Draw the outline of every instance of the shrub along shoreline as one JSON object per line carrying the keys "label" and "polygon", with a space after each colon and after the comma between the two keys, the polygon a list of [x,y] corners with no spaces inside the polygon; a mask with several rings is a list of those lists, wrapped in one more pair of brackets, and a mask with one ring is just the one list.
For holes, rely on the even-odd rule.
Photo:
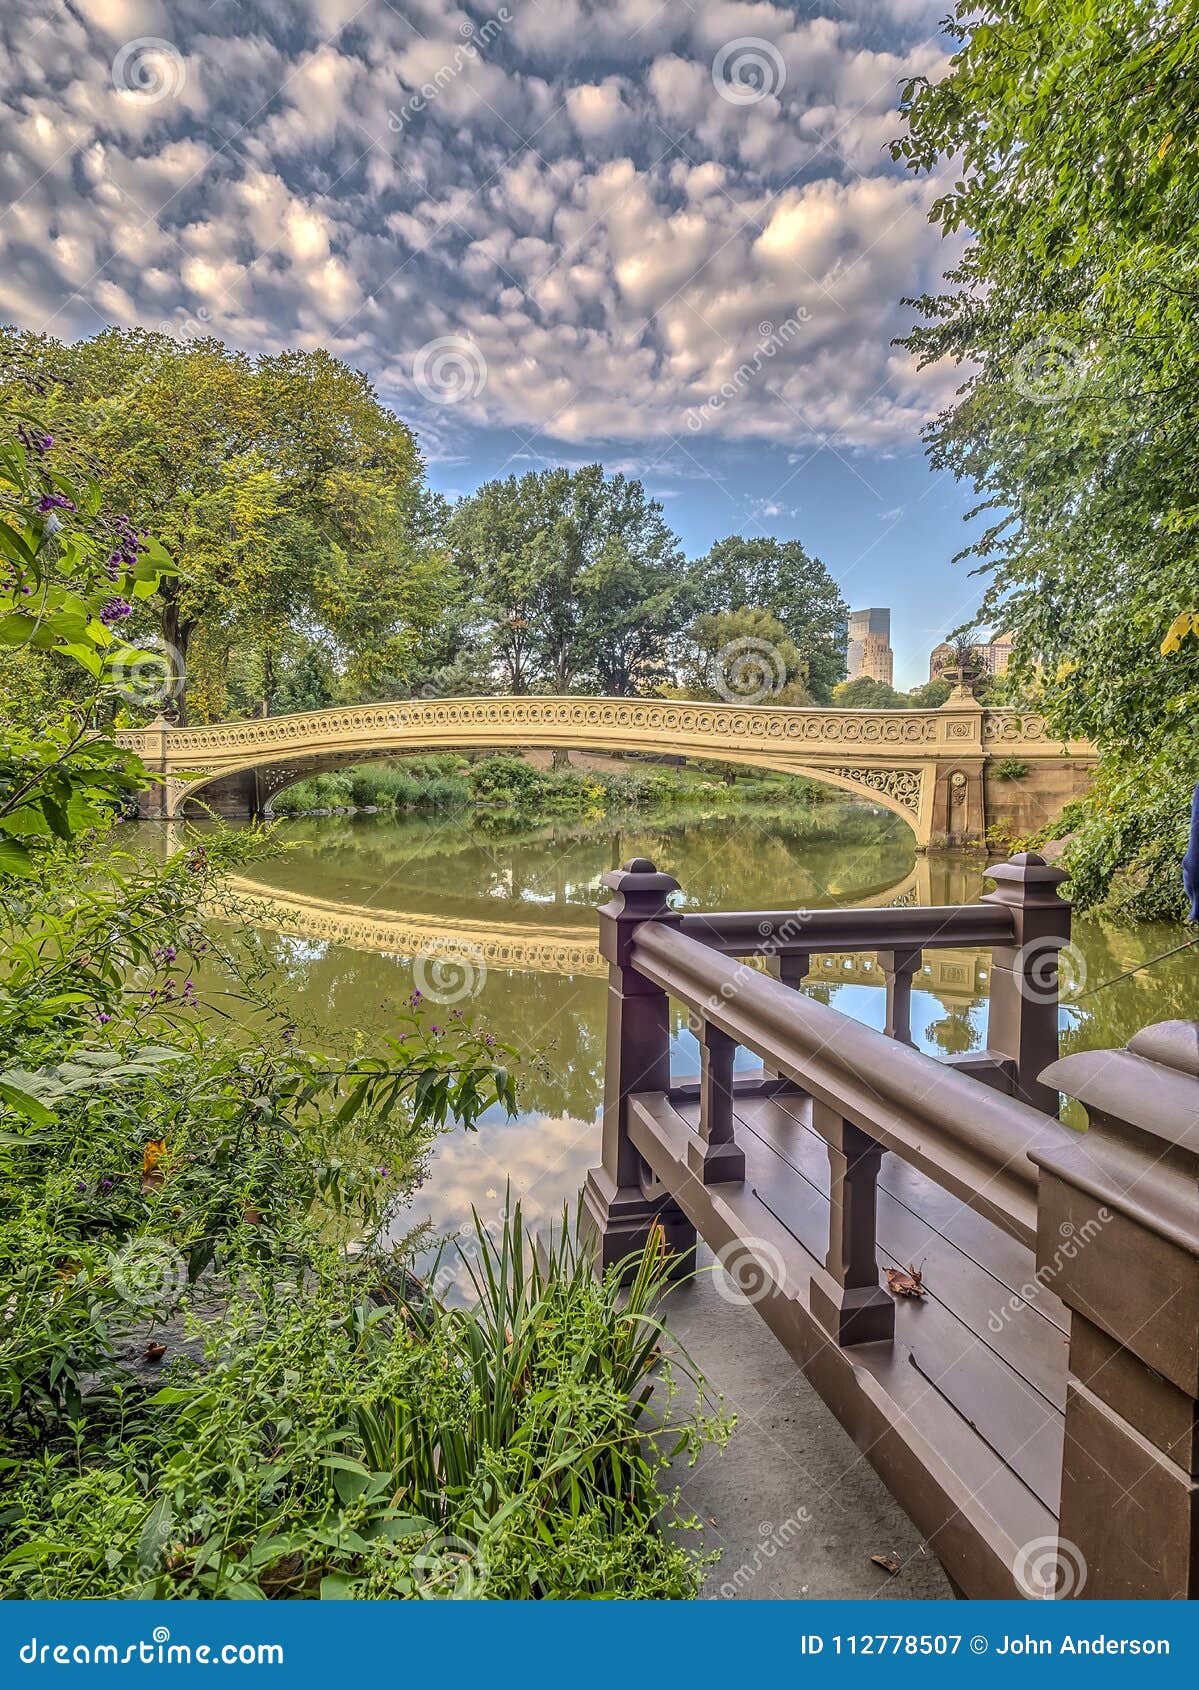
{"label": "shrub along shoreline", "polygon": [[[206,828],[156,866],[127,853],[116,815],[152,778],[112,733],[128,723],[128,676],[155,660],[126,636],[134,601],[156,594],[175,572],[166,553],[119,515],[35,418],[0,418],[0,1172],[0,1585],[10,1598],[685,1597],[696,1594],[707,1561],[669,1528],[688,1523],[662,1476],[672,1456],[727,1433],[699,1397],[676,1409],[659,1309],[668,1282],[658,1240],[650,1240],[631,1297],[593,1275],[565,1227],[543,1260],[516,1210],[495,1239],[477,1231],[470,1255],[476,1306],[448,1308],[380,1243],[440,1130],[472,1127],[489,1106],[516,1112],[515,1052],[455,1011],[434,1025],[414,997],[395,1006],[395,1034],[345,1061],[307,1048],[247,960],[221,947],[223,879],[275,846],[270,830]],[[31,710],[30,673],[56,678],[56,696]]]}
{"label": "shrub along shoreline", "polygon": [[624,769],[540,768],[519,755],[499,754],[472,760],[460,755],[439,754],[373,764],[309,778],[283,790],[272,802],[274,815],[297,816],[342,811],[391,811],[414,814],[485,808],[518,814],[591,818],[631,811],[702,806],[733,810],[764,801],[802,807],[834,798],[834,794],[799,776],[703,763],[681,767],[632,761]]}

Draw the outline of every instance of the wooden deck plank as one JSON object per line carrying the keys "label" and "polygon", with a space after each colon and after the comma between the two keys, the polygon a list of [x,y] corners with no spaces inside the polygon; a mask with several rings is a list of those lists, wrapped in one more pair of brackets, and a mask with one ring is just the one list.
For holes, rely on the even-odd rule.
{"label": "wooden deck plank", "polygon": [[[931,1359],[936,1373],[948,1333],[961,1333],[961,1323],[937,1304],[902,1311],[902,1340],[840,1349],[812,1316],[808,1299],[813,1280],[828,1280],[817,1258],[773,1212],[769,1202],[790,1200],[810,1215],[821,1198],[774,1150],[752,1134],[746,1134],[747,1179],[719,1187],[703,1187],[687,1170],[686,1151],[695,1123],[661,1095],[631,1099],[629,1131],[635,1146],[670,1188],[700,1234],[717,1253],[736,1242],[775,1266],[777,1279],[756,1302],[757,1309],[837,1415],[864,1454],[928,1536],[952,1576],[970,1580],[972,1596],[1018,1596],[1011,1570],[1020,1545],[1055,1530],[1056,1483],[1048,1483],[1041,1448],[1022,1463],[1032,1485],[972,1422],[969,1402],[964,1409],[913,1365],[911,1336],[937,1331],[939,1349]],[[990,1360],[995,1375],[1012,1374],[997,1357]],[[951,1341],[943,1363],[955,1360]],[[979,1541],[986,1545],[980,1571]],[[1027,1400],[1021,1411],[1030,1424]]]}
{"label": "wooden deck plank", "polygon": [[[1032,1279],[1029,1253],[1007,1234],[967,1208],[929,1179],[890,1154],[885,1156],[879,1186],[940,1233],[1016,1296],[1064,1333],[1068,1333],[1068,1314],[1060,1300],[1045,1286]],[[821,1140],[810,1125],[809,1100],[797,1095],[774,1098],[769,1109],[749,1109],[749,1100],[740,1101],[743,1123],[789,1158],[828,1195],[828,1171]],[[817,1153],[804,1155],[814,1141]]]}

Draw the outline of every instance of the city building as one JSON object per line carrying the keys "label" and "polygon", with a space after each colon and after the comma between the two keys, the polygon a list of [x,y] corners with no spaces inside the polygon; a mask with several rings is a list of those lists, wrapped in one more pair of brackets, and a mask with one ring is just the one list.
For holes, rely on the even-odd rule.
{"label": "city building", "polygon": [[890,643],[890,608],[874,608],[850,612],[848,620],[847,679],[852,680],[865,676],[888,685],[893,685],[894,658]]}

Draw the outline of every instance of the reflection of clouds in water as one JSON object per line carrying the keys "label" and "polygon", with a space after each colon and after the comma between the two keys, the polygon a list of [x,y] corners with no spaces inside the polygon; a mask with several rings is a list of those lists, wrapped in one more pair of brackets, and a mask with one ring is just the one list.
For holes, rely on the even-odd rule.
{"label": "reflection of clouds in water", "polygon": [[306,939],[295,935],[278,934],[285,958],[294,964],[304,964],[323,960],[328,952],[329,946],[326,942]]}
{"label": "reflection of clouds in water", "polygon": [[565,1204],[572,1216],[588,1169],[599,1159],[600,1131],[598,1121],[588,1123],[569,1116],[557,1118],[534,1114],[508,1122],[496,1112],[489,1112],[475,1133],[451,1133],[438,1141],[430,1157],[429,1176],[408,1209],[393,1218],[387,1236],[390,1241],[402,1239],[415,1225],[428,1221],[437,1239],[455,1232],[461,1237],[473,1232],[470,1213],[473,1205],[486,1225],[495,1231],[501,1225],[508,1186],[513,1200],[520,1200],[528,1226],[538,1232],[558,1222]]}

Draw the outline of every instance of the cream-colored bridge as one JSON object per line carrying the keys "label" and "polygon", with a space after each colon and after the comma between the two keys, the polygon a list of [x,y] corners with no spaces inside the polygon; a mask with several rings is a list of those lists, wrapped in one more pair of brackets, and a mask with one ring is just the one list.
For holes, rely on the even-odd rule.
{"label": "cream-colored bridge", "polygon": [[142,813],[169,818],[209,811],[228,816],[263,813],[280,790],[307,775],[374,759],[419,752],[553,750],[681,756],[755,765],[811,778],[868,799],[904,818],[921,847],[979,843],[989,823],[1009,817],[1031,832],[1083,788],[1093,766],[1093,748],[1084,741],[1061,745],[1038,716],[985,708],[961,693],[939,710],[874,711],[710,704],[669,700],[533,696],[410,701],[352,706],[209,726],[180,728],[161,721],[117,737],[162,777]]}

